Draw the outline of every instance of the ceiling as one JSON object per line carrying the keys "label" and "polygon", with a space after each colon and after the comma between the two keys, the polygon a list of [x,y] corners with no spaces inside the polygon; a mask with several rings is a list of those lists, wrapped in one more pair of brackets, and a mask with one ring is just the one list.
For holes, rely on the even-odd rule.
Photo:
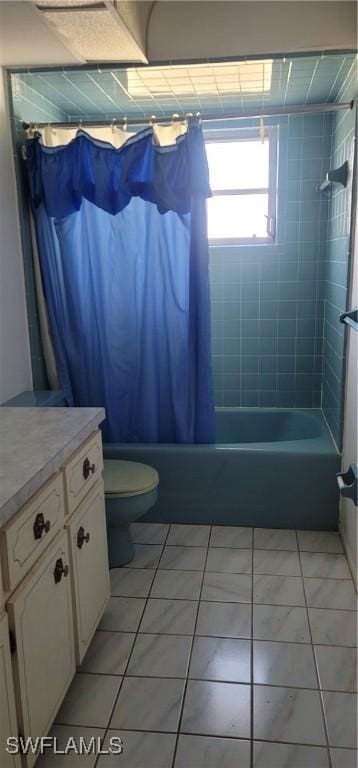
{"label": "ceiling", "polygon": [[79,64],[84,62],[69,48],[65,41],[55,36],[32,3],[20,0],[16,2],[0,2],[0,65],[5,66],[22,66]]}
{"label": "ceiling", "polygon": [[269,54],[300,52],[315,52],[325,50],[355,50],[357,46],[357,3],[343,0],[248,0],[244,1],[238,0],[164,0],[155,3],[149,22],[147,55],[149,61],[183,60],[248,56],[254,53]]}
{"label": "ceiling", "polygon": [[223,58],[238,58],[255,54],[275,55],[279,53],[355,50],[357,41],[357,6],[355,0],[311,0],[305,2],[294,0],[236,0],[232,2],[224,0],[158,0],[152,3],[145,0],[0,0],[0,65],[8,67],[23,67],[79,65],[91,62],[149,62],[219,60]]}
{"label": "ceiling", "polygon": [[7,66],[31,66],[90,63],[94,61],[146,62],[147,23],[154,3],[142,0],[58,0],[0,0],[0,64]]}
{"label": "ceiling", "polygon": [[317,56],[299,56],[194,65],[169,65],[156,67],[102,68],[17,73],[12,75],[12,85],[14,109],[17,118],[31,122],[103,119],[108,120],[114,118],[160,116],[176,113],[212,111],[219,115],[226,111],[243,111],[271,106],[335,101],[349,72],[358,63],[354,54],[329,54]]}

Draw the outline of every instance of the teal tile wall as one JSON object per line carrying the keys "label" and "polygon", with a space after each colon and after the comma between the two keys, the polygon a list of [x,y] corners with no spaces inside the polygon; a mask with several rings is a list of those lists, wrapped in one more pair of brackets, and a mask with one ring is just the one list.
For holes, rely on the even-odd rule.
{"label": "teal tile wall", "polygon": [[[75,68],[68,67],[51,70],[19,71],[13,74],[13,87],[16,113],[25,120],[34,121],[52,120],[53,107],[60,111],[64,120],[119,119],[125,115],[133,117],[155,115],[170,115],[174,112],[213,112],[218,115],[232,110],[245,111],[259,107],[331,101],[335,100],[354,58],[354,52],[324,52],[310,56],[299,54],[291,56],[277,54],[273,59],[256,56],[249,78],[245,80],[245,68],[250,65],[251,56],[240,62],[224,62],[228,80],[220,74],[220,69],[210,59],[201,65],[176,67],[175,72],[175,86],[171,77],[174,64],[168,62],[158,66],[94,66]],[[146,87],[140,92],[133,85],[133,72]],[[263,66],[257,65],[257,59],[263,64],[267,58],[272,61],[264,71]],[[206,89],[202,88],[195,77],[205,77]],[[207,88],[213,76],[216,85]],[[241,83],[241,73],[244,77]]]}
{"label": "teal tile wall", "polygon": [[[348,159],[350,169],[348,185],[345,189],[337,186],[333,189],[329,202],[324,294],[323,359],[322,392],[322,406],[325,416],[338,446],[340,447],[342,439],[346,333],[345,326],[339,323],[339,316],[348,306],[348,290],[350,259],[350,238],[353,158],[356,113],[356,108],[350,112],[338,113],[334,116],[332,126],[332,150],[330,160],[330,168],[336,168]],[[339,101],[348,101],[357,96],[356,66],[353,66],[344,88],[340,94]]]}
{"label": "teal tile wall", "polygon": [[324,302],[324,274],[328,200],[315,190],[328,168],[331,146],[332,115],[306,115],[283,118],[279,121],[279,145],[277,239],[275,244],[240,246],[210,247],[210,264],[212,311],[213,366],[216,405],[224,406],[320,407],[321,401],[322,355]]}

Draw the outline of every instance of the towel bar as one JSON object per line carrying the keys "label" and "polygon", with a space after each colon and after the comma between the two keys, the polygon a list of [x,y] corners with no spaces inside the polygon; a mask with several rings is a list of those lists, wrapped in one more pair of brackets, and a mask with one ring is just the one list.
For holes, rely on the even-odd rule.
{"label": "towel bar", "polygon": [[351,464],[346,472],[342,472],[337,474],[337,481],[341,496],[349,498],[354,502],[355,506],[358,506],[357,491],[358,469],[357,465]]}
{"label": "towel bar", "polygon": [[349,311],[342,313],[339,318],[340,322],[345,324],[357,331],[358,329],[358,307]]}

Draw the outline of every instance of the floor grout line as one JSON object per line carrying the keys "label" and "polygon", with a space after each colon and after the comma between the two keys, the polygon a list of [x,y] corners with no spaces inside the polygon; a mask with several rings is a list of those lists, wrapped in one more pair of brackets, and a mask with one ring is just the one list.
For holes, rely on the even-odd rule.
{"label": "floor grout line", "polygon": [[[177,631],[173,632],[154,631],[130,630],[98,629],[95,633],[107,633],[123,635],[157,635],[171,637],[194,637],[211,639],[248,641],[252,640],[257,643],[276,643],[282,645],[289,645],[308,646],[330,648],[340,648],[345,649],[356,648],[356,644],[351,645],[334,643],[315,642],[285,639],[281,640],[253,635],[249,635],[217,634],[210,634],[203,632],[195,632],[195,634]],[[233,605],[238,606],[242,605],[249,606],[249,603],[229,603],[216,601],[221,605]],[[93,674],[117,674],[115,673],[99,673],[93,672]],[[270,606],[273,607],[298,607],[296,606]],[[91,674],[90,671],[84,670],[85,673]],[[350,613],[356,613],[352,611],[346,611]],[[82,674],[81,669],[77,672]],[[320,609],[324,611],[329,609]],[[202,603],[207,601],[199,601]],[[182,602],[178,599],[177,602]],[[258,604],[253,604],[254,607]]]}
{"label": "floor grout line", "polygon": [[[259,606],[290,608],[299,608],[304,609],[305,605],[303,604],[258,602],[254,601],[253,604]],[[335,611],[353,613],[357,613],[357,609],[349,608],[332,608],[313,605],[308,605],[308,609],[327,611]],[[204,598],[200,602],[211,603],[224,603],[227,605],[251,605],[248,601],[222,600],[208,599]],[[165,600],[194,602],[198,602],[198,599],[190,598],[166,597],[149,596],[151,600]],[[142,599],[146,600],[148,597],[128,595],[111,595],[111,597],[116,597],[124,599]],[[228,575],[251,575],[249,574],[225,574]],[[108,631],[124,631],[122,630],[105,630]],[[219,573],[217,572],[210,572],[206,571],[206,573]],[[264,575],[262,574],[253,574],[256,575]],[[221,571],[219,575],[223,575]],[[200,573],[199,571],[195,573]]]}
{"label": "floor grout line", "polygon": [[[321,576],[317,576],[295,575],[267,573],[268,574],[256,573],[253,575],[279,576],[282,578],[304,579],[313,580],[320,580],[330,582],[334,581],[351,583],[354,586],[352,578],[346,578]],[[186,568],[149,568],[145,567],[137,568],[127,568],[126,566],[125,571],[136,571],[143,570],[155,572],[160,571],[166,571],[195,572],[199,573],[204,569]],[[209,573],[219,573],[229,575],[245,575],[245,572],[215,571],[205,570]],[[251,572],[246,572],[246,575],[250,575]]]}
{"label": "floor grout line", "polygon": [[[277,554],[278,552],[295,553],[316,554],[342,556],[345,560],[346,557],[343,549],[339,551],[305,549],[301,547],[294,548],[284,547],[266,547],[262,545],[255,545],[253,546],[248,544],[239,546],[233,546],[229,544],[210,544],[209,549],[230,549],[235,551],[238,550],[253,549],[268,553],[273,553]],[[134,541],[133,544],[138,546],[145,547],[161,546],[170,547],[183,547],[191,549],[206,548],[207,544],[188,544],[184,543],[166,544],[161,544],[158,542],[154,542]],[[133,570],[133,566],[124,566],[126,569]]]}
{"label": "floor grout line", "polygon": [[[286,741],[275,741],[270,739],[258,738],[254,739],[255,743],[263,743],[267,744],[280,745],[314,747],[322,749],[326,749],[325,745],[310,742]],[[190,731],[181,731],[179,735],[197,736],[205,738],[221,739],[228,740],[232,742],[247,742],[250,740],[248,737],[234,736],[227,735],[223,737],[218,735],[208,736],[208,733],[203,733],[198,730],[194,733]],[[158,729],[154,731],[150,731],[139,728],[127,728],[119,729],[124,732],[136,732],[144,734],[153,733],[157,733],[163,735],[176,735],[176,731],[166,731]],[[98,726],[86,726],[75,724],[68,726],[67,724],[57,723],[60,727],[89,728],[95,730],[106,730],[102,727]],[[347,750],[347,752],[356,751],[351,747],[337,747],[333,746],[329,749],[334,749]],[[106,732],[113,731],[118,731],[118,728],[108,728]]]}
{"label": "floor grout line", "polygon": [[[322,693],[320,689],[319,690],[320,680],[319,673],[316,656],[314,650],[313,640],[311,626],[311,622],[308,609],[307,600],[302,567],[301,555],[299,552],[299,558],[302,576],[303,583],[303,587],[306,611],[310,637],[315,670],[316,677],[318,686],[322,720],[323,720],[324,731],[326,740],[327,750],[328,763],[330,768],[333,768],[329,745],[329,741],[326,718],[324,709],[324,705]],[[296,531],[296,536],[298,541],[298,536]]]}
{"label": "floor grout line", "polygon": [[[308,685],[302,686],[292,684],[276,683],[271,682],[263,683],[221,678],[200,677],[187,675],[182,677],[175,675],[154,675],[148,674],[142,675],[130,673],[94,672],[85,671],[77,673],[83,675],[90,675],[96,677],[109,677],[128,678],[141,680],[144,678],[160,680],[174,680],[187,681],[192,680],[200,682],[207,682],[237,686],[253,686],[259,688],[281,688],[300,691],[316,691],[324,693],[342,693],[356,697],[356,692],[332,688],[321,688],[318,686],[313,687]],[[56,721],[56,724],[71,725],[68,723]],[[92,726],[95,727],[104,727],[102,726]],[[245,642],[249,642],[248,638]]]}
{"label": "floor grout line", "polygon": [[196,618],[193,630],[192,641],[187,664],[187,672],[179,716],[177,729],[177,733],[172,762],[172,768],[175,768],[176,757],[180,733],[181,726],[184,710],[186,695],[188,684],[190,667],[191,663],[193,648],[195,640],[197,623],[199,614],[201,598],[203,588],[205,569],[209,551],[210,542],[212,531],[212,527],[210,526],[206,555],[203,571],[203,575],[200,589],[197,609]]}

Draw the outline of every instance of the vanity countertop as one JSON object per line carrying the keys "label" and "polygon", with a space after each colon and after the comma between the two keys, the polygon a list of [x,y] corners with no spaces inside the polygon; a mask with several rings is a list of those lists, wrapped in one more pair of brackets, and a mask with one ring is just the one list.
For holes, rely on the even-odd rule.
{"label": "vanity countertop", "polygon": [[63,408],[59,407],[39,408],[35,407],[23,408],[1,407],[0,412],[0,527],[4,525],[20,508],[65,462],[99,425],[105,418],[104,408]]}

